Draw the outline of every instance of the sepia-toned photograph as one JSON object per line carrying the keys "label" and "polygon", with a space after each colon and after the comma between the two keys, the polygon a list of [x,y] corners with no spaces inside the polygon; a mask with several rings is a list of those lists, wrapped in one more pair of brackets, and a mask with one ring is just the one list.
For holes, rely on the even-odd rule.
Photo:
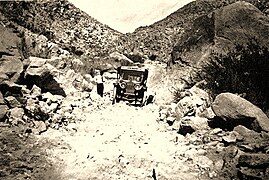
{"label": "sepia-toned photograph", "polygon": [[0,180],[269,180],[269,0],[81,0],[0,0]]}

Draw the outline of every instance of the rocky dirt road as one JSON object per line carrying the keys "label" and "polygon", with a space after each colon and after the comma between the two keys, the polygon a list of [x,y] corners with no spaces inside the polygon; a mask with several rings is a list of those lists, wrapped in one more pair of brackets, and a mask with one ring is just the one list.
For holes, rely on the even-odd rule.
{"label": "rocky dirt road", "polygon": [[[201,179],[204,173],[194,165],[198,164],[189,161],[191,156],[199,152],[192,149],[196,148],[186,142],[184,136],[177,134],[176,131],[169,131],[166,123],[158,121],[158,104],[150,104],[141,108],[127,105],[123,102],[112,105],[111,100],[108,96],[111,90],[111,82],[107,82],[105,86],[107,89],[105,98],[96,100],[95,108],[84,114],[86,120],[74,124],[70,124],[64,129],[56,130],[50,129],[39,137],[42,139],[47,139],[53,142],[58,142],[56,146],[47,150],[51,160],[58,166],[56,172],[59,172],[60,177],[64,180],[107,179],[173,179],[177,180],[182,179]],[[155,78],[158,82],[161,79],[150,74],[150,80],[149,85],[154,89],[152,80]],[[161,103],[163,94],[157,95]],[[155,68],[153,64],[149,68]],[[155,71],[150,69],[150,73]],[[208,163],[206,161],[200,163]]]}
{"label": "rocky dirt road", "polygon": [[174,131],[167,132],[165,124],[161,124],[156,121],[158,117],[158,110],[155,105],[151,105],[141,108],[129,106],[123,103],[111,105],[102,110],[97,111],[87,114],[87,121],[76,124],[71,124],[67,127],[68,131],[64,130],[58,131],[50,130],[41,136],[54,140],[60,143],[56,146],[48,151],[56,165],[58,163],[58,171],[63,179],[153,179],[153,171],[155,171],[157,179],[195,179],[198,174],[191,170],[192,168],[187,162],[187,157],[181,156],[191,147],[184,145],[184,139]]}
{"label": "rocky dirt road", "polygon": [[167,74],[162,64],[145,64],[149,69],[149,74],[148,89],[150,93],[155,92],[156,94],[154,103],[141,107],[130,106],[122,102],[112,105],[113,80],[107,80],[105,84],[105,94],[104,98],[98,97],[95,87],[91,93],[85,92],[74,92],[73,95],[68,95],[62,104],[77,107],[72,111],[72,121],[66,124],[61,124],[60,128],[50,128],[39,135],[32,135],[30,131],[22,126],[17,133],[8,127],[1,129],[0,138],[1,151],[0,158],[4,160],[0,163],[0,167],[3,169],[0,173],[0,180],[2,176],[8,179],[24,179],[65,180],[117,179],[160,179],[178,180],[209,179],[217,179],[217,173],[222,168],[223,162],[218,163],[208,158],[208,146],[204,146],[201,140],[203,138],[199,131],[195,134],[183,136],[165,122],[159,120],[159,109],[161,105],[169,104],[173,96],[169,88],[174,86],[173,82],[169,76],[173,75],[174,81],[177,77],[172,74]]}

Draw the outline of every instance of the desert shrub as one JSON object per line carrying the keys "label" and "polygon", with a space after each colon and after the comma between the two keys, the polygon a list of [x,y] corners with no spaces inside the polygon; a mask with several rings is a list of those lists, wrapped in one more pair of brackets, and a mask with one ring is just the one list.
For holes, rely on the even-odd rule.
{"label": "desert shrub", "polygon": [[206,87],[211,91],[213,95],[216,95],[223,92],[229,92],[244,95],[245,98],[251,102],[264,109],[269,109],[269,96],[268,92],[269,82],[269,52],[267,47],[262,47],[254,40],[253,40],[245,46],[237,45],[234,50],[229,53],[224,55],[213,53],[208,62],[201,69],[199,73],[199,77],[205,79],[207,83]]}

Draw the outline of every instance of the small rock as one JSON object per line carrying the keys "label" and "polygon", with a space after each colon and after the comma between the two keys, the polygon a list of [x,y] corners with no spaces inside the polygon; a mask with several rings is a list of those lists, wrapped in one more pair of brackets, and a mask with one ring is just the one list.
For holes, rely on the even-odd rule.
{"label": "small rock", "polygon": [[203,149],[199,149],[197,152],[198,155],[206,155],[207,151]]}
{"label": "small rock", "polygon": [[13,96],[9,96],[5,98],[5,100],[7,103],[7,104],[10,108],[21,107],[22,107],[21,103],[14,97]]}
{"label": "small rock", "polygon": [[37,112],[39,108],[38,101],[38,100],[30,98],[31,99],[27,99],[26,105],[25,108],[27,111],[33,115],[36,113],[34,112]]}
{"label": "small rock", "polygon": [[239,125],[235,127],[234,130],[234,131],[238,133],[242,136],[244,137],[255,134],[259,134],[258,133],[245,127],[246,126]]}
{"label": "small rock", "polygon": [[223,140],[227,143],[235,143],[236,141],[236,137],[235,133],[231,132],[229,132],[228,135],[222,137]]}
{"label": "small rock", "polygon": [[24,85],[21,90],[21,92],[24,97],[28,97],[30,95],[31,91],[32,90],[27,89]]}
{"label": "small rock", "polygon": [[227,146],[229,147],[225,148],[225,150],[227,157],[232,158],[236,157],[238,155],[239,149],[235,146]]}
{"label": "small rock", "polygon": [[0,105],[0,121],[4,119],[5,119],[7,113],[9,109],[7,105]]}
{"label": "small rock", "polygon": [[247,145],[243,144],[238,146],[244,151],[249,152],[253,152],[254,151],[254,147],[253,147],[249,145]]}
{"label": "small rock", "polygon": [[11,119],[18,119],[22,120],[25,113],[24,114],[24,109],[23,108],[19,108],[18,107],[10,109],[8,113],[8,117]]}
{"label": "small rock", "polygon": [[269,165],[269,154],[251,154],[247,153],[242,155],[239,157],[238,165],[242,166],[251,167],[260,167],[267,168]]}
{"label": "small rock", "polygon": [[14,108],[13,108],[9,110],[8,114],[9,122],[14,125],[18,125],[20,123],[24,124],[23,118],[24,114],[24,109],[20,108],[16,108],[18,107]]}
{"label": "small rock", "polygon": [[52,103],[49,107],[49,112],[55,112],[57,109],[59,105],[58,103]]}
{"label": "small rock", "polygon": [[172,117],[168,117],[167,116],[166,121],[169,125],[170,126],[172,126],[176,119],[177,118]]}
{"label": "small rock", "polygon": [[214,162],[214,166],[217,171],[221,171],[223,167],[224,163],[224,161],[225,160],[222,159],[218,160]]}
{"label": "small rock", "polygon": [[243,167],[242,169],[242,166],[238,172],[238,175],[239,179],[254,180],[265,180],[264,178],[263,171],[262,173],[261,169],[254,169]]}
{"label": "small rock", "polygon": [[187,133],[191,133],[190,134],[198,130],[208,129],[208,125],[207,121],[209,121],[205,118],[197,117],[186,117],[182,118],[181,124],[178,132],[183,135],[186,135]]}
{"label": "small rock", "polygon": [[33,85],[32,89],[31,90],[30,95],[34,97],[38,97],[41,96],[41,88],[37,87],[39,86]]}
{"label": "small rock", "polygon": [[208,158],[209,157],[203,156],[196,156],[198,157],[194,157],[193,160],[194,164],[198,165],[200,168],[207,169],[211,169],[213,166],[213,161]]}
{"label": "small rock", "polygon": [[73,69],[77,72],[81,71],[84,67],[85,66],[83,62],[79,59],[72,59],[71,61],[72,69]]}
{"label": "small rock", "polygon": [[215,128],[209,133],[212,134],[217,134],[222,132],[223,130],[220,128]]}
{"label": "small rock", "polygon": [[4,100],[4,98],[0,90],[0,105],[5,105],[6,103]]}
{"label": "small rock", "polygon": [[200,117],[201,117],[209,119],[212,119],[216,116],[214,112],[210,106],[209,108],[207,108],[203,111],[199,113],[196,114]]}
{"label": "small rock", "polygon": [[43,101],[39,101],[39,105],[40,109],[43,113],[48,114],[50,113],[49,105],[45,102]]}
{"label": "small rock", "polygon": [[36,128],[32,130],[34,134],[37,134],[38,135],[46,131],[47,131],[47,127],[45,123],[42,121],[33,121],[35,127]]}

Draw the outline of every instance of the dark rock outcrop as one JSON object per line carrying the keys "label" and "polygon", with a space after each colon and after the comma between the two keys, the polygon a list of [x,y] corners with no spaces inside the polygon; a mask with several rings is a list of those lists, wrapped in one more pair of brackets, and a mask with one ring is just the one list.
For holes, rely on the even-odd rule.
{"label": "dark rock outcrop", "polygon": [[9,109],[7,105],[2,105],[1,103],[0,108],[0,121],[1,121],[6,118],[6,115]]}
{"label": "dark rock outcrop", "polygon": [[239,158],[237,167],[239,167],[238,175],[240,179],[261,179],[261,180],[269,178],[268,177],[268,173],[266,170],[269,166],[269,155],[267,154],[253,154],[245,153],[247,154],[242,154]]}
{"label": "dark rock outcrop", "polygon": [[243,125],[256,131],[259,132],[262,130],[268,132],[269,130],[269,120],[268,118],[262,110],[248,101],[238,96],[231,93],[223,93],[219,95],[218,95],[212,105],[212,108],[217,117],[219,117],[227,123],[224,123],[228,126],[234,127],[238,125]]}
{"label": "dark rock outcrop", "polygon": [[0,26],[0,35],[1,39],[0,44],[0,83],[7,80],[10,81],[14,82],[18,81],[19,77],[23,70],[23,65],[21,61],[22,60],[21,55],[21,50],[20,48],[21,40],[15,33],[11,32],[11,30],[1,25]]}
{"label": "dark rock outcrop", "polygon": [[262,46],[268,46],[269,39],[267,35],[269,32],[269,18],[255,6],[246,2],[239,1],[216,10],[213,12],[200,17],[195,20],[190,30],[185,32],[180,40],[173,49],[172,54],[172,61],[176,61],[182,64],[193,66],[207,60],[212,51],[220,53],[227,53],[236,45],[245,45],[249,42],[254,39]]}
{"label": "dark rock outcrop", "polygon": [[5,103],[5,102],[2,92],[0,90],[0,105],[6,104]]}
{"label": "dark rock outcrop", "polygon": [[0,83],[4,82],[5,81],[17,82],[20,76],[23,71],[23,65],[21,61],[20,57],[10,56],[2,56],[0,60]]}
{"label": "dark rock outcrop", "polygon": [[19,57],[21,55],[20,51],[19,46],[21,42],[21,40],[16,34],[12,32],[1,24],[0,27],[0,34],[1,38],[0,45],[0,59],[3,56],[15,56]]}
{"label": "dark rock outcrop", "polygon": [[251,154],[248,153],[241,155],[239,158],[238,164],[241,166],[251,167],[266,168],[269,166],[269,154]]}

